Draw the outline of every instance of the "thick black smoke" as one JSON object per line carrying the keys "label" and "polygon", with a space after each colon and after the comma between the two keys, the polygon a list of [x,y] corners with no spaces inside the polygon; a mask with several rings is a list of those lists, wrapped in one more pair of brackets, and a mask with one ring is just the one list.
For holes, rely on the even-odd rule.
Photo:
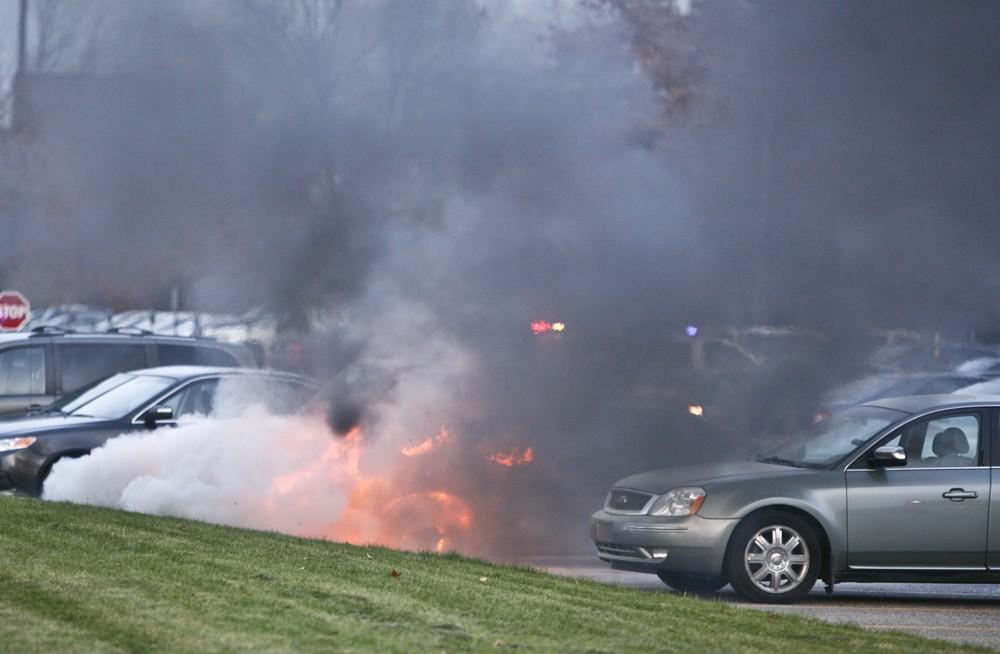
{"label": "thick black smoke", "polygon": [[[642,13],[621,15],[611,3],[563,4],[568,19],[554,26],[504,4],[456,2],[246,2],[94,4],[107,14],[77,58],[62,52],[65,74],[32,75],[22,81],[26,184],[8,182],[3,196],[0,283],[52,302],[72,299],[130,306],[164,302],[166,289],[180,284],[194,309],[265,307],[301,333],[320,323],[315,372],[349,395],[347,423],[412,420],[415,436],[449,426],[458,450],[427,463],[417,484],[479,498],[496,552],[574,548],[585,541],[586,517],[613,478],[643,467],[751,451],[758,443],[742,427],[774,413],[790,424],[829,386],[863,368],[872,329],[901,327],[956,336],[997,330],[993,295],[1000,281],[993,213],[1000,204],[997,5],[986,2],[695,2],[691,16],[704,53],[693,102],[664,118],[665,90],[636,55]],[[823,333],[806,352],[777,352],[778,364],[717,383],[743,387],[735,419],[725,426],[690,416],[685,405],[700,398],[683,329],[687,326],[779,324]],[[490,453],[531,446],[536,461],[507,471],[483,462]],[[568,330],[556,338],[531,335],[529,322],[563,320]],[[675,35],[665,31],[657,47],[669,58]]]}

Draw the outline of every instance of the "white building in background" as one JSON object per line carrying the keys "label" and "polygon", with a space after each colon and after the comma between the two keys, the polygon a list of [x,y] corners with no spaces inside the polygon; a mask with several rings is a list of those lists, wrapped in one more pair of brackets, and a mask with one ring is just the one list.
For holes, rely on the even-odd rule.
{"label": "white building in background", "polygon": [[253,341],[264,344],[272,343],[276,335],[276,321],[269,315],[259,311],[251,311],[244,314],[224,314],[182,311],[135,310],[117,313],[105,308],[74,304],[49,307],[35,313],[25,330],[47,327],[83,333],[92,332],[100,333],[114,330],[148,332],[160,335],[195,336],[208,336],[227,342],[239,343]]}

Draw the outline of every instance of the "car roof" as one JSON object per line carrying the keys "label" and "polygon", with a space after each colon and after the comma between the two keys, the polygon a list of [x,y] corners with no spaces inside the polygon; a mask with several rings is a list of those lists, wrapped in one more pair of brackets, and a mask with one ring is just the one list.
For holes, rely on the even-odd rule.
{"label": "car roof", "polygon": [[10,332],[8,333],[0,333],[0,344],[22,340],[26,340],[32,335],[28,332]]}
{"label": "car roof", "polygon": [[55,339],[71,341],[96,340],[119,341],[117,340],[161,341],[167,343],[174,342],[195,344],[223,348],[239,348],[239,345],[219,341],[214,338],[201,336],[187,336],[167,334],[122,332],[100,332],[46,331],[33,332],[27,331],[0,333],[0,345],[7,343],[40,339]]}
{"label": "car roof", "polygon": [[968,395],[940,394],[938,395],[918,395],[879,399],[866,402],[863,406],[881,407],[914,414],[944,409],[985,406],[1000,406],[1000,395]]}
{"label": "car roof", "polygon": [[303,382],[308,384],[315,385],[315,381],[307,377],[289,372],[267,369],[208,366],[180,365],[176,366],[165,366],[128,371],[120,374],[129,374],[168,377],[179,381],[203,376],[258,377],[263,377]]}

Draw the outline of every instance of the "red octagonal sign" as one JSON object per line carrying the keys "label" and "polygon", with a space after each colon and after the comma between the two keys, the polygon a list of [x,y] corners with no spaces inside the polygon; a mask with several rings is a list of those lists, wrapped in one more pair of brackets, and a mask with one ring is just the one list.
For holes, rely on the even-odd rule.
{"label": "red octagonal sign", "polygon": [[16,291],[0,291],[0,331],[10,331],[19,329],[30,320],[31,314],[29,302],[22,294]]}

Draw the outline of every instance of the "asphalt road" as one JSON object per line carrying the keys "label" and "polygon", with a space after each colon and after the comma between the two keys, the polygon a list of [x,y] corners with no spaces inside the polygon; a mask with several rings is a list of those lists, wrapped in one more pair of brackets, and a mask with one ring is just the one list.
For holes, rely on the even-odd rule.
{"label": "asphalt road", "polygon": [[[884,584],[860,584],[846,583],[837,585],[834,594],[827,594],[819,583],[805,600],[792,606],[758,605],[742,602],[728,586],[711,597],[749,609],[803,615],[839,623],[853,623],[872,630],[897,629],[928,637],[1000,649],[1000,585]],[[522,562],[558,574],[584,577],[604,582],[620,584],[654,592],[673,592],[652,575],[614,571],[594,557],[538,557]]]}

